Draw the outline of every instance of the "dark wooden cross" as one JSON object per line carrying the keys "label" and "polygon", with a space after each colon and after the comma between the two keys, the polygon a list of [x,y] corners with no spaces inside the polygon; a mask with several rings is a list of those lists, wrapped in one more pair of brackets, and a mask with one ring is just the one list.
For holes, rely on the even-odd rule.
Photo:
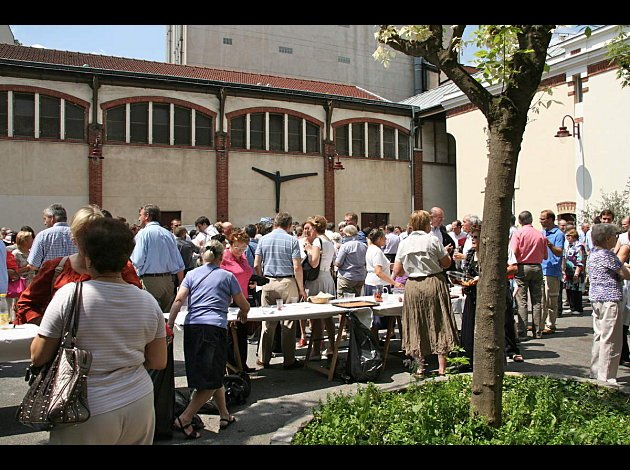
{"label": "dark wooden cross", "polygon": [[280,172],[276,170],[275,174],[255,167],[252,167],[253,170],[271,179],[275,182],[275,192],[276,204],[275,211],[277,214],[280,210],[280,187],[281,183],[287,181],[299,178],[311,176],[315,176],[319,173],[305,173],[282,176],[280,176]]}

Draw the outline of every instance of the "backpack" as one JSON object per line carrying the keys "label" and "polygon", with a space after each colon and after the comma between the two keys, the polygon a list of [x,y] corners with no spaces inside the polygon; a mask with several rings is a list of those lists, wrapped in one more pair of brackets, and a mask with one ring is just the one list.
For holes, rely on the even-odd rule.
{"label": "backpack", "polygon": [[377,340],[368,327],[363,324],[353,311],[348,314],[348,324],[350,335],[346,366],[346,374],[353,380],[357,382],[372,382],[377,380],[383,370],[384,360],[383,351]]}
{"label": "backpack", "polygon": [[[223,382],[225,391],[226,405],[241,405],[245,403],[251,392],[251,380],[248,374],[242,370],[233,374],[224,375]],[[212,414],[217,412],[216,406],[212,398],[200,408],[199,413]]]}

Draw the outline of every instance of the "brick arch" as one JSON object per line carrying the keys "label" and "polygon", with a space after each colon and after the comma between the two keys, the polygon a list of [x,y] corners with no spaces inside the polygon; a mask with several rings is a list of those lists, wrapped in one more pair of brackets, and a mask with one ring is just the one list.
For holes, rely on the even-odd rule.
{"label": "brick arch", "polygon": [[351,118],[339,121],[332,123],[333,131],[338,127],[348,124],[355,123],[362,123],[366,122],[374,124],[382,124],[387,127],[396,129],[408,136],[411,132],[409,130],[398,124],[388,121],[380,119],[374,118],[358,117],[360,118]]}
{"label": "brick arch", "polygon": [[105,102],[100,105],[102,110],[105,111],[112,108],[129,103],[140,103],[149,102],[174,104],[183,107],[193,109],[202,113],[210,116],[216,121],[217,112],[210,110],[210,109],[192,102],[179,99],[161,96],[135,96],[131,97],[121,98]]}
{"label": "brick arch", "polygon": [[51,96],[62,99],[80,106],[87,109],[90,107],[90,102],[63,92],[47,88],[22,85],[0,85],[0,91],[10,91],[17,92],[38,93],[44,95]]}
{"label": "brick arch", "polygon": [[311,123],[321,128],[324,126],[324,122],[310,116],[304,113],[290,109],[275,107],[252,107],[250,108],[246,108],[226,113],[226,117],[229,121],[234,118],[247,114],[260,113],[268,112],[278,114],[287,114],[295,117],[302,118]]}

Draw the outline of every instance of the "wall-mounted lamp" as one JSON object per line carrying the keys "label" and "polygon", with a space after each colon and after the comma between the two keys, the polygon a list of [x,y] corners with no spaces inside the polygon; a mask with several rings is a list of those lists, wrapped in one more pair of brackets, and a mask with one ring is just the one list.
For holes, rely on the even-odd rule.
{"label": "wall-mounted lamp", "polygon": [[[572,116],[568,115],[565,115],[562,120],[562,124],[554,137],[569,137],[574,136],[580,139],[580,132],[579,123],[576,123]],[[566,129],[568,128],[564,125],[566,118],[570,118],[573,124],[573,134]]]}
{"label": "wall-mounted lamp", "polygon": [[345,169],[342,163],[341,163],[339,155],[335,153],[336,158],[336,162],[333,156],[329,156],[328,158],[329,168],[333,170],[343,170]]}

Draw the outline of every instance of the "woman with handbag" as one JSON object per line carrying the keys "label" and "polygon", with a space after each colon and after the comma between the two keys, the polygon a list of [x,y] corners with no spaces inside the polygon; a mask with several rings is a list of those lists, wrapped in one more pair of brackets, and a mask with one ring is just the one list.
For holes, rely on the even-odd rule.
{"label": "woman with handbag", "polygon": [[[229,248],[225,250],[221,264],[221,268],[234,274],[244,295],[248,292],[251,278],[253,273],[253,269],[249,264],[245,253],[248,249],[250,238],[248,234],[241,230],[236,230],[229,237]],[[235,322],[239,354],[242,369],[246,372],[254,372],[256,368],[250,368],[247,364],[248,351],[247,332],[247,323]],[[231,353],[228,347],[228,356],[235,356]],[[234,302],[229,306],[238,307]]]}
{"label": "woman with handbag", "polygon": [[[90,351],[92,355],[92,362],[87,379],[87,393],[90,418],[81,424],[57,426],[50,431],[50,444],[152,444],[155,424],[153,384],[146,369],[164,369],[167,361],[166,333],[163,314],[156,300],[147,292],[125,282],[120,274],[134,247],[133,234],[121,220],[100,217],[92,221],[84,234],[82,244],[90,280],[84,281],[78,311],[79,317],[76,347]],[[64,319],[68,313],[75,287],[74,282],[61,287],[51,301],[41,322],[38,335],[30,346],[33,366],[41,366],[53,359],[58,348]]]}
{"label": "woman with handbag", "polygon": [[[318,267],[318,276],[312,280],[305,279],[304,283],[310,294],[315,296],[322,292],[336,296],[336,290],[331,271],[332,262],[335,257],[335,248],[333,243],[325,234],[327,219],[319,214],[308,218],[304,225],[304,232],[305,236],[304,249],[309,265],[313,267]],[[313,338],[323,337],[323,326],[325,326],[328,338],[328,347],[322,354],[321,349],[323,341],[313,341],[311,354],[308,359],[312,360],[327,359],[333,352],[335,341],[335,325],[332,316],[324,319],[310,319]]]}
{"label": "woman with handbag", "polygon": [[167,325],[172,329],[183,302],[188,301],[188,311],[184,325],[184,352],[188,387],[194,389],[187,407],[175,420],[173,429],[182,432],[186,439],[196,439],[202,436],[193,426],[193,417],[212,397],[220,414],[220,429],[224,429],[236,421],[235,417],[230,415],[227,408],[223,380],[226,368],[228,343],[227,317],[229,304],[233,301],[240,309],[237,316],[238,321],[245,324],[250,307],[234,274],[220,268],[225,248],[219,240],[210,240],[204,248],[202,254],[203,266],[189,272],[184,279],[173,302]]}
{"label": "woman with handbag", "polygon": [[[85,252],[82,246],[84,236],[90,223],[94,220],[105,216],[96,205],[83,206],[74,214],[71,226],[71,230],[73,241],[78,247],[78,253],[65,257],[59,257],[44,262],[30,284],[22,293],[16,303],[16,309],[15,324],[22,324],[31,323],[39,324],[44,314],[46,307],[57,290],[67,283],[89,280],[90,275],[86,265]],[[128,259],[121,273],[124,281],[142,289],[142,285],[131,262]]]}

